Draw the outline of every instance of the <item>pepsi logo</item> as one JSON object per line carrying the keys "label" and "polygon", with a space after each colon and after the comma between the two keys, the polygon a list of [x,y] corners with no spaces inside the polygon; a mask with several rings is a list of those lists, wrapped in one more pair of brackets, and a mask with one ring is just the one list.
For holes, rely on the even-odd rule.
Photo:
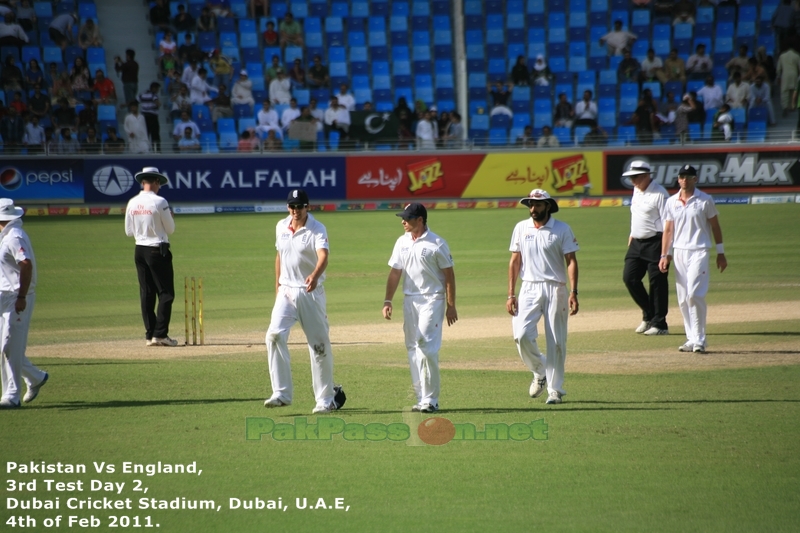
{"label": "pepsi logo", "polygon": [[12,167],[7,167],[0,170],[0,187],[8,191],[13,191],[18,189],[23,184],[23,177],[20,171]]}

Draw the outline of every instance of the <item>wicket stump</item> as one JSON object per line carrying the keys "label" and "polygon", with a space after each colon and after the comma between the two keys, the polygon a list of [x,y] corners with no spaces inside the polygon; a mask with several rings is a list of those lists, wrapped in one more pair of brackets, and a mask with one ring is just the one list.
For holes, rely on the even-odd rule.
{"label": "wicket stump", "polygon": [[190,321],[189,277],[185,277],[184,282],[185,323],[185,344],[189,346],[189,329],[191,321],[192,339],[192,345],[197,345],[198,328],[199,332],[200,345],[204,345],[203,297],[203,277],[197,278],[191,276],[191,319]]}

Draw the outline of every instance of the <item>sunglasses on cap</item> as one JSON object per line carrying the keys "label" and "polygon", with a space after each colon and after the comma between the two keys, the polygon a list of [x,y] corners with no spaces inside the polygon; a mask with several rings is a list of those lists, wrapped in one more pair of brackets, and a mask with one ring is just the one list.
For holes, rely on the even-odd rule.
{"label": "sunglasses on cap", "polygon": [[294,210],[299,210],[304,208],[308,206],[305,204],[288,204],[288,208]]}

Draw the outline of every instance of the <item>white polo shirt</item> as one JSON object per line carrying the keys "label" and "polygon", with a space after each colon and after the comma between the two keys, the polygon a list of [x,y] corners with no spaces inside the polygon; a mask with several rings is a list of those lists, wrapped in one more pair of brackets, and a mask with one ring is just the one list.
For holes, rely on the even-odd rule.
{"label": "white polo shirt", "polygon": [[662,186],[652,179],[649,185],[644,192],[634,186],[631,204],[631,231],[630,236],[637,239],[646,239],[654,237],[658,233],[663,232],[663,223],[668,193]]}
{"label": "white polo shirt", "polygon": [[37,281],[37,268],[32,246],[28,236],[22,229],[22,222],[19,218],[9,222],[0,234],[0,292],[18,292],[20,287],[20,269],[18,263],[27,259],[32,262],[32,276],[27,294],[33,294]]}
{"label": "white polo shirt", "polygon": [[388,263],[391,268],[405,271],[403,287],[404,294],[408,296],[423,295],[445,295],[445,277],[442,269],[453,267],[454,263],[448,245],[445,240],[428,229],[414,241],[410,233],[405,233],[397,239],[390,259]]}
{"label": "white polo shirt", "polygon": [[[294,232],[291,227],[291,214],[276,225],[276,248],[280,256],[280,274],[279,281],[280,285],[296,288],[306,287],[305,280],[316,268],[318,258],[317,249],[329,249],[326,227],[317,220],[309,213],[305,225]],[[324,271],[318,281],[318,286],[323,284],[325,277]]]}
{"label": "white polo shirt", "polygon": [[154,247],[163,242],[169,243],[168,235],[174,233],[175,225],[167,200],[151,191],[141,191],[139,195],[132,198],[127,205],[125,219],[125,231],[127,236],[135,238],[136,245]]}
{"label": "white polo shirt", "polygon": [[713,198],[696,188],[694,192],[685,205],[680,199],[680,191],[667,200],[665,220],[674,221],[673,248],[692,250],[708,249],[712,247],[713,239],[711,228],[708,220],[718,215]]}
{"label": "white polo shirt", "polygon": [[579,247],[576,239],[571,229],[566,223],[556,220],[551,216],[547,223],[540,228],[536,228],[531,218],[518,223],[513,232],[509,251],[521,253],[522,261],[520,276],[522,281],[533,282],[551,281],[562,284],[566,284],[568,280],[565,258],[566,254],[578,251]]}

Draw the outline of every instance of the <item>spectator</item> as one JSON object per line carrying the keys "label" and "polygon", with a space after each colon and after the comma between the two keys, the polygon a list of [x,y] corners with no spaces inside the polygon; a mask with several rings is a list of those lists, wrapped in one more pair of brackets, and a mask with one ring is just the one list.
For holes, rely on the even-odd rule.
{"label": "spectator", "polygon": [[791,102],[791,97],[800,77],[800,55],[793,47],[789,47],[781,53],[778,60],[777,69],[777,76],[780,80],[780,95],[782,110],[785,118],[794,108],[793,102]]}
{"label": "spectator", "polygon": [[81,151],[86,154],[100,154],[102,151],[102,144],[101,140],[97,136],[96,130],[93,126],[87,130],[87,136],[81,144]]}
{"label": "spectator", "polygon": [[0,121],[0,134],[5,144],[5,150],[14,153],[18,153],[21,149],[23,145],[24,129],[24,123],[22,117],[20,117],[14,107],[7,107],[6,114]]}
{"label": "spectator", "polygon": [[129,102],[135,99],[138,93],[139,66],[135,59],[135,52],[132,48],[125,51],[125,62],[123,62],[119,56],[114,57],[115,65],[115,70],[121,78],[123,86],[124,101]]}
{"label": "spectator", "polygon": [[45,132],[43,127],[39,123],[39,117],[35,115],[32,115],[29,122],[25,126],[23,139],[23,143],[27,149],[28,154],[43,153],[45,146]]}
{"label": "spectator", "polygon": [[34,89],[32,93],[28,98],[28,109],[30,114],[40,119],[40,120],[50,114],[50,99],[46,92],[42,91],[40,83],[34,84]]}
{"label": "spectator", "polygon": [[48,31],[50,38],[53,42],[63,50],[69,45],[73,43],[73,26],[78,20],[77,14],[63,13],[55,16],[49,24]]}
{"label": "spectator", "polygon": [[706,119],[706,112],[703,106],[699,104],[696,92],[693,91],[689,93],[691,98],[695,105],[694,109],[692,111],[689,115],[688,119],[690,123],[704,124]]}
{"label": "spectator", "polygon": [[667,19],[671,18],[674,11],[675,4],[674,0],[653,0],[652,14],[654,19]]}
{"label": "spectator", "polygon": [[178,4],[178,12],[173,20],[173,26],[177,32],[189,32],[194,31],[196,24],[194,18],[187,12],[184,4]]}
{"label": "spectator", "polygon": [[291,97],[291,83],[283,69],[279,68],[277,71],[277,78],[270,82],[269,89],[269,96],[272,103],[277,104],[289,104]]}
{"label": "spectator", "polygon": [[45,87],[49,90],[53,87],[60,74],[59,69],[55,62],[51,62],[48,67],[48,71],[44,73],[44,83],[43,87]]}
{"label": "spectator", "polygon": [[159,56],[168,55],[175,56],[177,52],[177,43],[173,39],[173,35],[171,31],[166,31],[162,39],[159,43]]}
{"label": "spectator", "polygon": [[219,86],[219,90],[217,96],[208,102],[211,106],[211,114],[212,120],[215,124],[219,118],[233,118],[234,115],[232,107],[231,98],[227,93],[227,86],[223,84]]}
{"label": "spectator", "polygon": [[450,149],[458,149],[463,147],[464,129],[461,120],[461,115],[454,110],[450,115],[451,120],[447,128],[444,132],[445,148]]}
{"label": "spectator", "polygon": [[105,154],[120,154],[124,152],[125,146],[124,141],[117,136],[116,128],[109,126],[107,129],[107,134],[108,138],[104,141],[103,148]]}
{"label": "spectator", "polygon": [[14,108],[17,112],[18,116],[25,117],[27,110],[27,106],[22,99],[22,91],[15,91],[11,102],[7,105]]}
{"label": "spectator", "polygon": [[276,151],[280,151],[282,148],[282,142],[280,138],[279,139],[275,130],[269,130],[263,144],[263,150],[272,152]]}
{"label": "spectator", "polygon": [[504,114],[510,117],[513,117],[513,113],[508,106],[508,102],[511,96],[511,92],[507,86],[498,81],[493,88],[489,85],[489,94],[492,100],[492,108],[490,112],[490,117],[499,114]]}
{"label": "spectator", "polygon": [[181,82],[188,88],[190,87],[193,80],[196,76],[199,70],[198,61],[194,60],[190,60],[183,70],[181,77]]}
{"label": "spectator", "polygon": [[693,17],[696,11],[696,3],[692,0],[680,0],[673,6],[673,12],[674,16],[678,17],[683,13],[687,13],[691,17]]}
{"label": "spectator", "polygon": [[24,85],[24,77],[20,68],[16,66],[15,62],[14,55],[8,54],[5,59],[4,65],[0,71],[0,82],[4,91],[11,91],[22,90]]}
{"label": "spectator", "polygon": [[38,60],[34,58],[29,61],[28,67],[24,74],[24,84],[29,88],[31,88],[38,84],[44,83],[44,74],[40,67]]}
{"label": "spectator", "polygon": [[295,98],[291,98],[290,102],[289,107],[284,110],[281,116],[281,122],[282,128],[284,132],[284,138],[286,135],[292,122],[298,118],[301,114],[301,110],[297,106],[297,102]]}
{"label": "spectator", "polygon": [[642,80],[646,82],[655,81],[658,79],[658,74],[663,72],[663,63],[661,59],[655,55],[654,49],[648,49],[646,58],[641,62],[641,74]]}
{"label": "spectator", "polygon": [[262,35],[264,47],[275,47],[279,46],[279,34],[275,30],[275,25],[273,21],[268,21],[266,28]]}
{"label": "spectator", "polygon": [[87,99],[82,110],[77,114],[78,122],[78,132],[86,132],[90,128],[96,127],[98,119],[96,108],[92,99]]}
{"label": "spectator", "polygon": [[257,137],[252,129],[249,129],[242,132],[241,137],[238,142],[237,151],[242,152],[251,152],[255,151],[258,147],[259,142]]}
{"label": "spectator", "polygon": [[146,153],[150,151],[148,139],[148,134],[145,119],[139,112],[139,107],[138,102],[133,101],[128,104],[129,114],[125,117],[124,124],[124,128],[128,138],[128,150],[132,153]]}
{"label": "spectator", "polygon": [[711,109],[718,109],[723,103],[724,99],[722,90],[720,86],[716,84],[713,77],[709,75],[705,80],[705,85],[697,91],[697,95],[703,99],[703,109],[707,112]]}
{"label": "spectator", "polygon": [[533,137],[533,133],[532,128],[529,124],[524,127],[523,133],[519,135],[516,139],[516,143],[518,146],[531,148],[537,146],[536,142]]}
{"label": "spectator", "polygon": [[256,130],[259,134],[268,135],[270,131],[275,131],[277,135],[282,135],[281,129],[279,125],[279,118],[276,111],[271,108],[271,104],[269,100],[263,100],[262,109],[256,114]]}
{"label": "spectator", "polygon": [[656,129],[656,117],[657,107],[655,106],[650,89],[645,89],[633,114],[632,121],[636,128],[638,141],[642,144],[649,145],[653,143],[653,136]]}
{"label": "spectator", "polygon": [[675,101],[675,96],[672,91],[668,91],[665,98],[665,101],[659,105],[659,111],[656,116],[659,122],[665,124],[673,124],[675,120],[676,111],[679,104]]}
{"label": "spectator", "polygon": [[0,22],[0,46],[8,46],[21,47],[27,45],[29,42],[29,38],[22,26],[14,22],[14,14],[8,11],[3,18],[3,22]]}
{"label": "spectator", "polygon": [[686,71],[691,79],[703,79],[712,72],[713,66],[713,61],[705,52],[705,44],[698,44],[696,48],[696,53],[690,56],[686,64]]}
{"label": "spectator", "polygon": [[713,120],[712,142],[731,142],[734,123],[734,119],[730,113],[730,106],[726,104],[723,104],[716,113]]}
{"label": "spectator", "polygon": [[151,24],[160,30],[165,31],[170,30],[170,11],[168,5],[166,5],[165,0],[155,0],[155,5],[150,10],[150,20]]}
{"label": "spectator", "polygon": [[560,147],[560,143],[558,138],[553,134],[550,126],[548,125],[542,127],[542,134],[536,144],[537,148],[556,148]]}
{"label": "spectator", "polygon": [[584,137],[582,145],[586,147],[599,146],[605,146],[607,143],[608,137],[605,131],[600,128],[599,125],[596,124],[591,127],[592,128]]}
{"label": "spectator", "polygon": [[[451,115],[446,111],[442,111],[439,115],[439,117],[436,123],[437,139],[437,148],[444,148],[444,135],[448,128],[451,120]],[[372,106],[371,102],[366,102],[363,107],[364,111],[372,111]],[[367,105],[369,105],[369,109],[367,109]],[[431,109],[435,109],[435,107]]]}
{"label": "spectator", "polygon": [[83,58],[79,56],[75,58],[73,66],[70,71],[71,88],[76,97],[82,100],[85,99],[91,98],[91,94],[79,94],[82,93],[89,93],[92,89],[93,81]]}
{"label": "spectator", "polygon": [[30,0],[22,0],[19,6],[17,7],[16,16],[17,23],[22,27],[25,32],[31,32],[36,28],[37,18],[35,11],[31,4]]}
{"label": "spectator", "polygon": [[331,98],[329,107],[324,114],[324,121],[328,135],[332,131],[339,131],[341,139],[346,139],[348,136],[351,120],[349,111],[343,106],[339,105],[338,99],[335,96]]}
{"label": "spectator", "polygon": [[72,130],[69,128],[62,128],[60,131],[60,135],[55,144],[55,148],[54,152],[57,154],[76,154],[80,152],[80,145],[76,138],[72,137]]}
{"label": "spectator", "polygon": [[683,85],[686,81],[686,75],[685,64],[682,58],[679,57],[677,49],[673,48],[664,63],[664,68],[660,71],[656,70],[656,75],[661,83],[664,84],[670,81],[680,81]]}
{"label": "spectator", "polygon": [[230,8],[230,0],[207,0],[206,3],[207,7],[210,9],[211,13],[218,17],[231,17],[232,15]]}
{"label": "spectator", "polygon": [[289,73],[290,80],[292,88],[296,88],[303,89],[306,87],[306,76],[305,71],[302,67],[300,58],[294,60],[293,66]]}
{"label": "spectator", "polygon": [[559,99],[554,111],[554,125],[557,127],[571,128],[574,120],[575,114],[572,104],[568,101],[566,93],[561,92],[558,97]]}
{"label": "spectator", "polygon": [[178,61],[176,56],[170,53],[167,53],[159,57],[159,66],[161,73],[163,77],[172,77],[172,73],[180,68],[180,65]]}
{"label": "spectator", "polygon": [[170,113],[170,119],[173,121],[181,117],[182,113],[185,112],[189,113],[191,110],[191,103],[188,88],[181,82],[178,93],[171,98],[172,105]]}
{"label": "spectator", "polygon": [[773,57],[767,54],[765,46],[758,46],[755,57],[759,66],[766,72],[765,82],[772,84],[776,78],[776,66]]}
{"label": "spectator", "polygon": [[174,139],[177,143],[183,136],[186,128],[190,128],[192,131],[194,136],[199,137],[201,132],[197,124],[192,120],[188,111],[183,111],[181,114],[180,121],[174,127],[172,133]]}
{"label": "spectator", "polygon": [[673,20],[671,25],[675,26],[679,24],[690,24],[694,26],[695,20],[691,13],[687,11],[683,10],[678,13]]}
{"label": "spectator", "polygon": [[184,44],[180,45],[178,49],[178,58],[182,64],[186,64],[192,60],[196,62],[202,60],[205,55],[196,44],[193,39],[192,33],[186,32],[184,40]]}
{"label": "spectator", "polygon": [[221,54],[219,50],[215,49],[211,54],[209,62],[214,79],[214,86],[219,87],[222,85],[229,86],[233,72],[232,61],[227,55]]}
{"label": "spectator", "polygon": [[732,108],[746,108],[748,102],[750,97],[750,85],[742,82],[742,74],[738,71],[733,74],[733,80],[727,89],[725,102]]}
{"label": "spectator", "polygon": [[756,78],[760,76],[765,78],[765,80],[769,79],[767,71],[762,64],[761,65],[755,57],[748,58],[749,68],[747,72],[743,77],[743,80],[749,82],[754,82]]}
{"label": "spectator", "polygon": [[776,8],[771,19],[771,23],[775,36],[778,50],[783,50],[788,37],[792,35],[794,28],[794,23],[795,11],[791,0],[783,0]]}
{"label": "spectator", "polygon": [[431,105],[429,109],[430,115],[430,122],[434,131],[434,139],[437,145],[439,144],[439,120],[437,116],[438,111],[436,105]]}
{"label": "spectator", "polygon": [[[750,91],[749,104],[750,108],[757,107],[767,107],[769,124],[776,125],[776,118],[772,102],[770,85],[765,82],[764,76],[759,76],[750,87]],[[798,100],[795,94],[792,99],[796,107]]]}
{"label": "spectator", "polygon": [[79,123],[76,111],[70,104],[66,98],[61,98],[58,103],[58,108],[55,109],[52,114],[52,119],[54,127],[58,130],[67,127],[77,131]]}
{"label": "spectator", "polygon": [[160,123],[159,119],[160,103],[159,95],[161,85],[157,82],[152,82],[148,90],[138,95],[137,99],[141,113],[144,117],[147,131],[154,152],[160,152]]}
{"label": "spectator", "polygon": [[398,143],[397,148],[402,150],[414,148],[416,143],[416,138],[415,134],[412,130],[413,122],[412,114],[409,108],[409,111],[403,110],[399,111],[398,120],[399,120],[397,133],[398,139]]}
{"label": "spectator", "polygon": [[531,74],[532,84],[538,86],[549,86],[552,80],[552,74],[542,54],[538,54],[536,58]]}
{"label": "spectator", "polygon": [[348,92],[348,85],[343,83],[340,85],[340,89],[337,95],[338,103],[346,108],[349,113],[355,111],[355,106],[356,104],[355,99],[352,93]]}
{"label": "spectator", "polygon": [[518,55],[516,64],[515,64],[510,73],[510,80],[513,85],[525,86],[529,85],[530,73],[523,55]]}
{"label": "spectator", "polygon": [[592,101],[593,93],[590,89],[584,91],[583,99],[575,105],[575,114],[576,120],[573,124],[573,127],[580,126],[592,126],[597,123],[598,109],[596,103]]}
{"label": "spectator", "polygon": [[270,67],[266,70],[266,81],[269,86],[272,80],[276,79],[278,75],[278,70],[282,69],[279,56],[274,54],[271,59],[271,63]]}
{"label": "spectator", "polygon": [[696,101],[688,94],[683,96],[681,104],[677,107],[676,111],[675,122],[674,120],[676,134],[682,145],[687,141],[688,127],[690,115],[697,107]]}
{"label": "spectator", "polygon": [[328,68],[321,63],[321,59],[319,55],[315,55],[313,59],[313,65],[309,68],[308,77],[308,86],[313,89],[325,87],[329,87],[330,83],[329,72]]}
{"label": "spectator", "polygon": [[252,91],[252,82],[249,78],[246,70],[241,70],[239,74],[239,79],[234,84],[232,91],[231,100],[232,104],[237,105],[245,104],[249,105],[252,113],[255,103]]}
{"label": "spectator", "polygon": [[640,78],[641,66],[637,59],[633,58],[630,49],[625,49],[623,52],[623,58],[618,67],[618,79],[619,83],[638,83]]}
{"label": "spectator", "polygon": [[[308,106],[302,108],[301,113],[295,120],[296,122],[303,123],[310,123],[315,126],[315,132],[318,120],[310,114],[310,110]],[[313,150],[316,143],[316,141],[301,140],[299,146],[301,151],[308,151]]]}
{"label": "spectator", "polygon": [[288,45],[300,47],[304,45],[302,30],[299,23],[295,20],[291,12],[287,12],[283,20],[279,25],[280,45],[283,50]]}
{"label": "spectator", "polygon": [[75,103],[75,99],[73,98],[72,87],[72,83],[68,72],[64,71],[59,74],[59,75],[51,91],[51,99],[53,103],[59,102],[62,98],[67,100],[71,103]]}
{"label": "spectator", "polygon": [[95,23],[93,19],[89,18],[79,29],[78,38],[78,43],[81,48],[85,50],[90,47],[102,47],[103,40],[98,27]]}
{"label": "spectator", "polygon": [[208,93],[217,91],[217,89],[207,83],[207,70],[204,68],[200,68],[190,84],[190,100],[192,104],[204,104],[212,99]]}
{"label": "spectator", "polygon": [[99,94],[96,103],[99,104],[110,104],[112,105],[116,103],[117,99],[115,87],[112,81],[106,77],[101,69],[97,69],[95,75],[95,80],[92,89]]}
{"label": "spectator", "polygon": [[178,143],[178,150],[182,153],[200,152],[200,145],[199,140],[195,137],[191,128],[187,126],[184,130],[184,134]]}
{"label": "spectator", "polygon": [[216,18],[213,12],[207,6],[202,8],[201,14],[196,23],[198,31],[203,32],[216,32]]}
{"label": "spectator", "polygon": [[312,117],[316,119],[317,132],[324,130],[324,111],[318,108],[317,105],[318,104],[317,99],[311,98],[309,104],[309,111]]}
{"label": "spectator", "polygon": [[637,38],[635,35],[627,31],[623,30],[623,24],[621,20],[616,20],[614,23],[614,30],[601,37],[599,41],[601,45],[606,44],[608,51],[608,55],[621,55],[624,49],[629,48]]}
{"label": "spectator", "polygon": [[435,140],[436,142],[435,131],[431,122],[431,114],[429,110],[424,113],[424,114],[422,119],[417,122],[416,133],[417,145],[420,150],[435,150]]}
{"label": "spectator", "polygon": [[749,60],[747,56],[748,52],[748,48],[746,44],[739,47],[739,55],[729,60],[725,66],[729,73],[729,79],[732,79],[734,74],[738,72],[744,77],[748,72],[750,68]]}
{"label": "spectator", "polygon": [[269,0],[248,0],[248,12],[251,18],[264,17],[268,16],[269,10]]}

